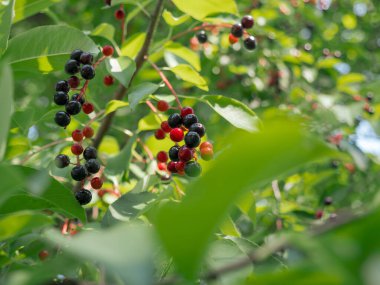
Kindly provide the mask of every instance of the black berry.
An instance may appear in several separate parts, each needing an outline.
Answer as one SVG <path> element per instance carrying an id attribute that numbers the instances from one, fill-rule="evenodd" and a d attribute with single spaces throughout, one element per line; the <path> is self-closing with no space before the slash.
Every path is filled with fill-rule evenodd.
<path id="1" fill-rule="evenodd" d="M 70 164 L 70 160 L 68 156 L 63 154 L 59 154 L 55 159 L 55 163 L 56 167 L 60 168 L 64 168 L 68 166 Z"/>
<path id="2" fill-rule="evenodd" d="M 80 205 L 85 205 L 91 202 L 92 198 L 92 195 L 90 191 L 86 189 L 81 189 L 80 191 L 76 192 L 75 197 L 77 201 L 78 201 Z"/>
<path id="3" fill-rule="evenodd" d="M 172 161 L 179 161 L 179 156 L 178 158 L 179 149 L 181 149 L 177 146 L 174 146 L 170 148 L 169 151 L 169 156 Z"/>
<path id="4" fill-rule="evenodd" d="M 247 37 L 244 41 L 244 45 L 246 49 L 250 50 L 254 50 L 256 47 L 256 41 L 254 36 L 251 36 Z"/>
<path id="5" fill-rule="evenodd" d="M 202 171 L 202 168 L 198 162 L 192 161 L 193 162 L 188 162 L 185 166 L 185 171 L 186 175 L 190 176 L 191 177 L 196 177 L 200 175 Z"/>
<path id="6" fill-rule="evenodd" d="M 79 102 L 82 106 L 85 102 L 84 96 L 83 96 L 78 100 L 78 99 L 80 95 L 79 93 L 75 93 L 77 94 L 73 94 L 71 98 L 71 101 L 80 101 Z"/>
<path id="7" fill-rule="evenodd" d="M 85 166 L 88 172 L 92 174 L 93 174 L 97 173 L 100 169 L 100 163 L 95 159 L 90 159 L 86 162 Z"/>
<path id="8" fill-rule="evenodd" d="M 374 98 L 374 96 L 372 92 L 369 92 L 368 94 L 367 92 L 366 99 L 368 102 L 372 102 Z"/>
<path id="9" fill-rule="evenodd" d="M 195 147 L 199 146 L 201 140 L 199 134 L 193 131 L 189 131 L 185 136 L 185 143 L 187 147 L 191 148 L 195 148 Z"/>
<path id="10" fill-rule="evenodd" d="M 327 205 L 327 206 L 332 204 L 333 202 L 333 198 L 331 197 L 326 197 L 324 200 L 324 204 Z"/>
<path id="11" fill-rule="evenodd" d="M 181 126 L 182 122 L 182 118 L 180 114 L 176 113 L 175 113 L 171 115 L 170 115 L 168 119 L 168 123 L 171 128 L 176 128 Z"/>
<path id="12" fill-rule="evenodd" d="M 237 23 L 238 24 L 234 24 L 231 29 L 231 33 L 234 37 L 238 38 L 242 37 L 243 33 L 243 28 L 241 24 Z"/>
<path id="13" fill-rule="evenodd" d="M 54 119 L 57 124 L 62 127 L 65 127 L 70 124 L 71 119 L 70 115 L 63 111 L 60 111 L 56 113 Z"/>
<path id="14" fill-rule="evenodd" d="M 77 61 L 72 59 L 70 60 L 68 60 L 65 65 L 65 69 L 66 73 L 73 75 L 79 72 L 79 67 L 80 67 Z"/>
<path id="15" fill-rule="evenodd" d="M 183 124 L 186 128 L 190 128 L 191 125 L 196 123 L 198 122 L 198 118 L 197 117 L 195 114 L 190 114 L 186 115 L 183 119 Z"/>
<path id="16" fill-rule="evenodd" d="M 248 15 L 247 15 L 242 18 L 241 23 L 243 28 L 248 29 L 252 28 L 254 24 L 254 20 L 252 16 Z"/>
<path id="17" fill-rule="evenodd" d="M 79 49 L 75 49 L 77 50 L 74 50 L 71 54 L 70 58 L 79 62 L 80 60 L 81 54 L 82 56 L 83 51 Z"/>
<path id="18" fill-rule="evenodd" d="M 205 135 L 205 126 L 204 128 L 203 124 L 199 123 L 195 123 L 190 126 L 189 131 L 198 133 L 199 136 L 202 137 Z"/>
<path id="19" fill-rule="evenodd" d="M 81 104 L 77 101 L 72 101 L 68 102 L 66 106 L 65 105 L 66 111 L 67 113 L 71 115 L 75 115 L 79 113 L 81 110 Z"/>
<path id="20" fill-rule="evenodd" d="M 85 160 L 96 159 L 97 157 L 97 149 L 93 147 L 90 146 L 86 148 L 83 153 L 83 156 Z"/>
<path id="21" fill-rule="evenodd" d="M 72 178 L 76 181 L 80 181 L 84 180 L 87 176 L 88 173 L 86 168 L 84 166 L 80 165 L 77 165 L 79 166 L 76 166 L 72 169 L 71 174 Z"/>
<path id="22" fill-rule="evenodd" d="M 62 80 L 56 83 L 56 91 L 61 91 L 67 93 L 70 91 L 70 87 L 68 82 L 66 80 Z"/>
<path id="23" fill-rule="evenodd" d="M 199 42 L 199 43 L 203 44 L 207 42 L 208 41 L 208 37 L 205 31 L 200 31 L 196 36 Z"/>
<path id="24" fill-rule="evenodd" d="M 85 52 L 83 52 L 80 57 L 80 62 L 83 64 L 92 64 L 93 60 L 93 55 L 89 53 Z"/>
<path id="25" fill-rule="evenodd" d="M 69 98 L 68 94 L 62 91 L 58 91 L 54 96 L 54 100 L 55 104 L 60 105 L 66 105 L 68 103 L 69 99 Z"/>
<path id="26" fill-rule="evenodd" d="M 93 79 L 95 76 L 95 70 L 93 66 L 91 65 L 85 64 L 87 65 L 83 65 L 81 69 L 81 75 L 84 79 L 89 80 Z"/>

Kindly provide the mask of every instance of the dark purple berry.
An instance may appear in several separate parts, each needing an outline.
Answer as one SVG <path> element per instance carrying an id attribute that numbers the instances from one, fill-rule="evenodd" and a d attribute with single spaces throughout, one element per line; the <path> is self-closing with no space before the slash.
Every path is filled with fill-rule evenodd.
<path id="1" fill-rule="evenodd" d="M 80 95 L 79 93 L 75 93 L 77 94 L 73 94 L 71 98 L 71 101 L 80 101 L 79 102 L 82 106 L 85 102 L 85 99 L 83 95 L 79 100 L 78 99 Z"/>
<path id="2" fill-rule="evenodd" d="M 95 70 L 93 66 L 91 65 L 85 64 L 87 65 L 83 65 L 81 69 L 81 75 L 84 79 L 89 80 L 93 79 L 95 76 Z"/>
<path id="3" fill-rule="evenodd" d="M 175 113 L 171 115 L 170 115 L 168 119 L 168 123 L 171 128 L 177 128 L 181 126 L 182 122 L 182 118 L 180 114 L 176 113 Z"/>
<path id="4" fill-rule="evenodd" d="M 81 190 L 75 193 L 75 197 L 77 201 L 78 201 L 80 205 L 85 205 L 91 202 L 92 198 L 92 195 L 90 191 L 86 189 L 81 189 Z"/>
<path id="5" fill-rule="evenodd" d="M 202 30 L 201 32 L 200 30 L 199 34 L 198 32 L 196 36 L 199 42 L 199 43 L 203 44 L 207 42 L 208 41 L 208 37 L 205 31 Z"/>
<path id="6" fill-rule="evenodd" d="M 96 159 L 97 157 L 97 149 L 93 147 L 90 146 L 86 148 L 83 153 L 83 156 L 85 160 Z"/>
<path id="7" fill-rule="evenodd" d="M 231 33 L 234 37 L 238 38 L 242 37 L 243 33 L 243 28 L 241 24 L 239 23 L 235 24 L 234 24 L 231 29 Z"/>
<path id="8" fill-rule="evenodd" d="M 71 119 L 70 115 L 63 111 L 60 111 L 56 113 L 54 119 L 57 125 L 62 126 L 60 127 L 65 127 L 70 124 Z"/>
<path id="9" fill-rule="evenodd" d="M 204 128 L 203 124 L 199 123 L 195 123 L 190 126 L 189 131 L 195 132 L 198 133 L 199 136 L 202 137 L 205 135 L 205 126 Z"/>
<path id="10" fill-rule="evenodd" d="M 61 80 L 56 83 L 56 91 L 61 91 L 67 93 L 70 91 L 70 87 L 68 82 L 65 80 Z"/>
<path id="11" fill-rule="evenodd" d="M 68 103 L 69 99 L 69 98 L 68 94 L 62 91 L 58 91 L 54 96 L 54 100 L 55 104 L 60 105 L 66 105 Z"/>
<path id="12" fill-rule="evenodd" d="M 73 75 L 79 72 L 80 67 L 78 62 L 75 60 L 71 59 L 67 61 L 65 65 L 65 69 L 66 73 Z"/>
<path id="13" fill-rule="evenodd" d="M 92 64 L 93 60 L 93 55 L 89 53 L 85 52 L 83 52 L 80 57 L 80 62 L 83 64 Z"/>
<path id="14" fill-rule="evenodd" d="M 254 24 L 254 20 L 252 16 L 248 15 L 247 15 L 242 18 L 241 23 L 243 28 L 248 29 L 252 28 Z"/>
<path id="15" fill-rule="evenodd" d="M 197 117 L 195 114 L 190 114 L 186 115 L 183 119 L 183 124 L 186 128 L 190 128 L 191 125 L 196 123 L 198 122 L 198 118 Z"/>
<path id="16" fill-rule="evenodd" d="M 77 50 L 74 50 L 71 54 L 70 58 L 77 61 L 78 63 L 80 60 L 80 58 L 83 52 L 83 51 L 79 49 L 75 49 Z"/>
<path id="17" fill-rule="evenodd" d="M 201 140 L 199 134 L 195 132 L 191 131 L 185 135 L 185 142 L 186 146 L 190 148 L 194 148 L 199 146 Z"/>
<path id="18" fill-rule="evenodd" d="M 66 108 L 66 112 L 71 115 L 75 115 L 79 113 L 80 113 L 81 109 L 81 104 L 77 101 L 73 100 L 73 101 L 68 102 L 65 107 Z"/>
<path id="19" fill-rule="evenodd" d="M 178 146 L 174 146 L 170 148 L 168 153 L 171 160 L 174 161 L 179 161 L 179 155 L 178 157 L 179 151 L 180 148 Z"/>
<path id="20" fill-rule="evenodd" d="M 80 165 L 73 167 L 73 168 L 71 172 L 71 177 L 76 181 L 80 181 L 84 180 L 87 176 L 88 174 L 87 170 L 84 166 Z"/>
<path id="21" fill-rule="evenodd" d="M 92 174 L 93 174 L 97 173 L 100 169 L 100 163 L 95 159 L 89 159 L 85 164 L 85 166 L 88 172 Z"/>
<path id="22" fill-rule="evenodd" d="M 333 202 L 333 198 L 329 196 L 330 197 L 326 197 L 324 200 L 324 204 L 327 206 L 332 204 Z"/>
<path id="23" fill-rule="evenodd" d="M 70 164 L 70 160 L 68 156 L 63 154 L 58 154 L 60 155 L 57 155 L 55 159 L 55 163 L 56 167 L 60 168 L 64 168 L 68 166 Z"/>
<path id="24" fill-rule="evenodd" d="M 247 37 L 244 41 L 244 45 L 246 49 L 250 50 L 254 50 L 256 47 L 256 41 L 254 36 L 251 36 Z"/>

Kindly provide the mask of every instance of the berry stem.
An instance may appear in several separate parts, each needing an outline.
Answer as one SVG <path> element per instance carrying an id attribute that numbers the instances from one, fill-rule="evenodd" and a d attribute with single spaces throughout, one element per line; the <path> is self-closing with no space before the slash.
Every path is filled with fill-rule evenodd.
<path id="1" fill-rule="evenodd" d="M 146 103 L 149 108 L 156 114 L 162 124 L 162 120 L 159 113 L 158 112 L 158 111 L 154 105 L 148 100 L 147 99 Z"/>
<path id="2" fill-rule="evenodd" d="M 51 147 L 68 141 L 72 141 L 72 139 L 70 138 L 66 138 L 64 139 L 63 139 L 49 143 L 39 148 L 35 151 L 32 152 L 23 159 L 20 163 L 20 164 L 24 164 L 32 157 L 36 154 L 44 150 L 51 148 Z"/>

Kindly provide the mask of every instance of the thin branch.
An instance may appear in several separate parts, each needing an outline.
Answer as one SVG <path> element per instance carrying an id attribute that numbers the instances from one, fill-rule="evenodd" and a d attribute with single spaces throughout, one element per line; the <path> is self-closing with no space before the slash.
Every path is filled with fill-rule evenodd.
<path id="1" fill-rule="evenodd" d="M 43 146 L 38 148 L 37 150 L 30 152 L 30 154 L 25 157 L 20 163 L 20 164 L 24 164 L 31 158 L 38 153 L 44 150 L 48 149 L 53 146 L 60 144 L 67 141 L 72 141 L 72 139 L 70 138 L 67 138 L 63 139 L 49 143 Z"/>

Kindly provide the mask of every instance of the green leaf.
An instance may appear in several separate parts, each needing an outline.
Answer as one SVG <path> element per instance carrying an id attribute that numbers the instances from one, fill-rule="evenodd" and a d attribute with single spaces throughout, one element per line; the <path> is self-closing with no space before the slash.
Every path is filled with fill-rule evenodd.
<path id="1" fill-rule="evenodd" d="M 215 229 L 226 215 L 231 205 L 237 201 L 241 194 L 255 186 L 267 183 L 276 178 L 297 168 L 310 161 L 323 158 L 332 153 L 320 141 L 310 137 L 304 130 L 294 123 L 283 121 L 275 121 L 267 124 L 265 130 L 259 133 L 237 132 L 230 135 L 225 143 L 226 148 L 211 165 L 209 169 L 202 177 L 190 184 L 183 200 L 180 204 L 167 204 L 160 209 L 157 218 L 157 230 L 161 240 L 167 251 L 174 259 L 178 269 L 184 277 L 191 279 L 195 277 L 210 240 Z"/>
<path id="2" fill-rule="evenodd" d="M 141 131 L 145 131 L 154 130 L 160 128 L 160 125 L 161 123 L 158 117 L 152 112 L 149 113 L 149 114 L 139 120 L 138 126 L 138 130 Z"/>
<path id="3" fill-rule="evenodd" d="M 20 21 L 26 18 L 38 13 L 54 4 L 58 3 L 62 0 L 17 0 L 15 6 L 15 16 L 14 21 L 15 23 Z"/>
<path id="4" fill-rule="evenodd" d="M 8 40 L 11 27 L 13 10 L 14 4 L 14 0 L 0 2 L 0 58 L 6 49 L 8 44 Z"/>
<path id="5" fill-rule="evenodd" d="M 238 13 L 236 4 L 234 0 L 224 0 L 222 4 L 219 0 L 195 0 L 191 1 L 177 0 L 173 0 L 173 2 L 177 7 L 178 9 L 187 14 L 198 20 L 202 20 L 207 16 L 215 14 L 226 13 L 237 15 Z"/>
<path id="6" fill-rule="evenodd" d="M 123 44 L 121 51 L 121 55 L 124 56 L 131 58 L 135 58 L 142 47 L 144 43 L 146 37 L 146 33 L 140 33 L 132 36 Z"/>
<path id="7" fill-rule="evenodd" d="M 94 42 L 80 31 L 72 27 L 61 25 L 55 25 L 53 26 L 42 26 L 35 28 L 29 30 L 16 36 L 10 40 L 8 48 L 4 55 L 16 70 L 29 70 L 34 72 L 38 71 L 46 73 L 56 70 L 61 70 L 68 58 L 71 52 L 75 49 L 80 48 L 97 56 L 99 50 Z"/>
<path id="8" fill-rule="evenodd" d="M 339 59 L 330 57 L 331 58 L 326 58 L 319 60 L 317 64 L 317 68 L 321 69 L 326 68 L 326 69 L 331 68 L 332 68 L 337 64 L 341 62 Z"/>
<path id="9" fill-rule="evenodd" d="M 128 100 L 130 104 L 131 109 L 133 110 L 139 103 L 150 95 L 151 95 L 160 87 L 159 85 L 148 82 L 139 85 L 131 89 L 131 90 L 128 94 Z"/>
<path id="10" fill-rule="evenodd" d="M 197 71 L 201 71 L 200 59 L 199 54 L 186 47 L 185 47 L 178 43 L 171 43 L 165 46 L 165 51 L 173 54 L 179 57 L 187 62 L 193 66 Z"/>
<path id="11" fill-rule="evenodd" d="M 23 194 L 19 194 L 21 195 L 16 195 L 12 196 L 2 205 L 0 205 L 0 215 L 26 210 L 34 210 L 55 209 L 54 205 L 46 200 L 36 197 L 29 195 Z"/>
<path id="12" fill-rule="evenodd" d="M 135 134 L 134 136 L 130 137 L 127 143 L 117 156 L 112 157 L 107 160 L 107 165 L 105 169 L 105 172 L 109 175 L 114 176 L 123 174 L 126 171 L 128 171 L 130 162 L 132 157 L 132 152 L 134 148 L 137 137 Z"/>
<path id="13" fill-rule="evenodd" d="M 107 70 L 122 84 L 127 88 L 128 88 L 131 79 L 136 69 L 136 66 L 135 61 L 128 57 L 121 57 L 117 58 L 109 58 L 106 62 Z"/>
<path id="14" fill-rule="evenodd" d="M 99 25 L 91 32 L 91 36 L 95 36 L 102 37 L 108 40 L 113 43 L 114 41 L 115 32 L 115 28 L 111 25 L 107 23 L 103 23 Z"/>
<path id="15" fill-rule="evenodd" d="M 196 71 L 190 66 L 185 64 L 180 64 L 176 66 L 168 69 L 178 76 L 183 80 L 192 84 L 205 91 L 208 91 L 208 88 L 206 80 Z"/>
<path id="16" fill-rule="evenodd" d="M 108 102 L 107 105 L 105 109 L 105 115 L 109 114 L 116 111 L 117 110 L 121 108 L 123 108 L 129 106 L 129 104 L 130 103 L 119 100 L 112 100 Z"/>
<path id="17" fill-rule="evenodd" d="M 0 87 L 1 93 L 0 116 L 1 123 L 0 130 L 0 161 L 4 160 L 3 159 L 7 144 L 8 133 L 10 125 L 13 109 L 13 98 L 14 94 L 13 79 L 13 74 L 12 70 L 9 65 L 4 63 L 0 63 Z"/>
<path id="18" fill-rule="evenodd" d="M 179 17 L 175 17 L 171 12 L 166 9 L 165 9 L 162 15 L 166 23 L 171 26 L 176 26 L 180 25 L 184 23 L 190 19 L 190 16 L 185 14 Z"/>
<path id="19" fill-rule="evenodd" d="M 365 81 L 366 79 L 365 75 L 357 73 L 348 73 L 350 74 L 343 75 L 338 78 L 337 82 L 338 88 L 349 84 L 358 83 Z"/>

